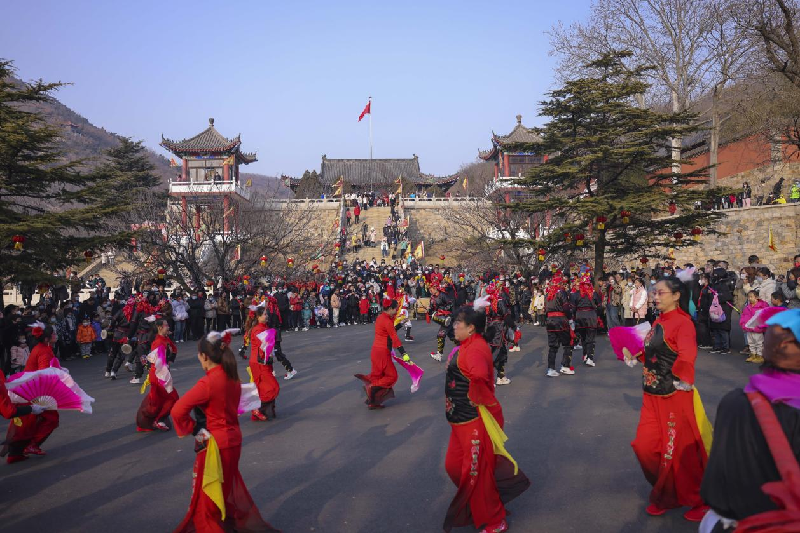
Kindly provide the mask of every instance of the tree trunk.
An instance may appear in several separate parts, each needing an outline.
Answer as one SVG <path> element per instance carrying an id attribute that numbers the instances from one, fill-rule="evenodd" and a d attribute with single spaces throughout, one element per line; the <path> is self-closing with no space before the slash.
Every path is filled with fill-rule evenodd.
<path id="1" fill-rule="evenodd" d="M 721 85 L 716 84 L 712 93 L 712 127 L 711 131 L 709 152 L 710 156 L 709 161 L 710 166 L 709 183 L 710 188 L 716 187 L 717 181 L 717 171 L 718 155 L 720 127 L 719 104 L 721 89 Z"/>
<path id="2" fill-rule="evenodd" d="M 672 173 L 681 173 L 681 166 L 680 162 L 682 141 L 680 137 L 671 138 L 672 154 L 673 163 L 672 166 Z M 672 110 L 675 114 L 680 111 L 680 108 L 677 91 L 672 90 Z"/>
<path id="3" fill-rule="evenodd" d="M 604 257 L 606 245 L 605 231 L 598 231 L 594 251 L 595 252 L 594 263 L 595 283 L 597 282 L 599 277 L 604 273 L 603 269 L 604 263 Z"/>

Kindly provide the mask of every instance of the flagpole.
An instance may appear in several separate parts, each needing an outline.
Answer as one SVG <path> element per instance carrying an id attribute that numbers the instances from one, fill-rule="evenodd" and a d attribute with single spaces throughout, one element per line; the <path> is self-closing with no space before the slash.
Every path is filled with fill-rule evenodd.
<path id="1" fill-rule="evenodd" d="M 369 110 L 370 108 L 369 117 L 369 133 L 370 155 L 370 192 L 372 192 L 373 186 L 373 149 L 372 128 L 372 124 L 371 99 L 371 95 L 369 98 Z"/>

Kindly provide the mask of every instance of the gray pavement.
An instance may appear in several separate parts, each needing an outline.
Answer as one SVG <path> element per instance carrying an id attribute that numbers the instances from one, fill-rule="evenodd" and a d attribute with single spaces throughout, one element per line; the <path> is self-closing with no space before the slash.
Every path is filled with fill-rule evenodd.
<path id="1" fill-rule="evenodd" d="M 443 410 L 443 363 L 435 362 L 427 355 L 435 345 L 435 327 L 418 320 L 414 326 L 415 343 L 406 345 L 411 356 L 426 371 L 419 392 L 410 395 L 408 376 L 400 367 L 395 399 L 382 411 L 367 411 L 355 372 L 369 372 L 369 349 L 374 334 L 370 325 L 285 334 L 283 348 L 299 372 L 295 380 L 283 381 L 283 368 L 277 367 L 282 388 L 277 404 L 278 420 L 258 424 L 241 417 L 244 439 L 240 468 L 249 489 L 264 518 L 285 532 L 438 532 L 454 489 L 443 468 L 449 433 Z M 631 449 L 641 402 L 640 372 L 615 360 L 605 336 L 598 337 L 597 368 L 576 364 L 576 375 L 546 378 L 546 336 L 542 328 L 524 326 L 521 352 L 509 354 L 508 374 L 514 383 L 497 390 L 506 417 L 507 447 L 531 480 L 533 487 L 509 505 L 512 532 L 696 532 L 677 510 L 655 519 L 644 514 L 649 489 Z M 43 446 L 49 455 L 13 465 L 0 464 L 0 532 L 99 532 L 132 533 L 172 531 L 185 514 L 190 498 L 194 455 L 192 439 L 178 439 L 174 434 L 136 433 L 134 418 L 141 399 L 138 386 L 129 385 L 127 372 L 114 382 L 103 378 L 104 357 L 66 364 L 79 384 L 96 399 L 94 414 L 62 413 L 60 426 Z M 713 422 L 718 402 L 728 390 L 743 385 L 756 368 L 739 355 L 713 355 L 701 351 L 697 367 L 697 385 Z M 202 374 L 193 343 L 184 343 L 172 372 L 178 393 L 186 392 Z M 244 361 L 240 361 L 240 377 L 247 379 Z M 740 335 L 733 346 L 741 348 Z"/>

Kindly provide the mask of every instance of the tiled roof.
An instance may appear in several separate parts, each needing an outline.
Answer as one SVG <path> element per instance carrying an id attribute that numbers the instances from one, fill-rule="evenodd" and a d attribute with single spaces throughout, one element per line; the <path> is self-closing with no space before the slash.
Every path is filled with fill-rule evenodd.
<path id="1" fill-rule="evenodd" d="M 184 154 L 201 152 L 206 153 L 216 153 L 227 154 L 237 152 L 242 163 L 250 163 L 257 160 L 255 153 L 245 153 L 240 151 L 241 140 L 239 135 L 232 139 L 229 139 L 220 134 L 214 127 L 214 120 L 212 117 L 209 121 L 209 127 L 200 133 L 190 138 L 178 141 L 165 138 L 162 134 L 162 139 L 161 146 L 168 150 L 174 154 L 180 156 Z"/>
<path id="2" fill-rule="evenodd" d="M 323 185 L 332 185 L 342 176 L 347 183 L 358 186 L 380 186 L 393 185 L 397 178 L 401 176 L 415 183 L 420 181 L 419 161 L 416 155 L 412 158 L 406 159 L 328 159 L 324 154 L 322 160 L 320 180 Z"/>
<path id="3" fill-rule="evenodd" d="M 512 148 L 516 145 L 524 145 L 537 144 L 542 142 L 541 136 L 533 129 L 525 127 L 522 123 L 522 115 L 516 115 L 517 123 L 513 130 L 508 135 L 498 135 L 492 132 L 492 148 L 485 151 L 479 151 L 479 157 L 484 160 L 488 160 L 494 158 L 498 152 L 498 147 L 503 148 Z"/>

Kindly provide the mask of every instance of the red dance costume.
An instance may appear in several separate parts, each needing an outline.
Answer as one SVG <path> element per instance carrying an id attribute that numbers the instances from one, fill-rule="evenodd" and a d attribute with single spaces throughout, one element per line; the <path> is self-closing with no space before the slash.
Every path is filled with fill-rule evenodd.
<path id="1" fill-rule="evenodd" d="M 381 407 L 384 401 L 394 397 L 393 385 L 397 382 L 398 375 L 391 356 L 391 349 L 401 347 L 402 343 L 397 335 L 394 325 L 394 317 L 382 312 L 375 321 L 375 336 L 371 351 L 371 371 L 369 375 L 358 374 L 354 376 L 364 382 L 367 398 L 365 403 L 371 408 Z"/>
<path id="2" fill-rule="evenodd" d="M 275 418 L 275 402 L 281 388 L 273 373 L 273 361 L 272 350 L 268 355 L 264 350 L 262 342 L 256 337 L 268 329 L 267 325 L 259 323 L 252 327 L 249 334 L 250 349 L 249 367 L 251 371 L 253 380 L 256 384 L 262 405 L 260 411 L 264 419 Z"/>
<path id="3" fill-rule="evenodd" d="M 492 353 L 488 344 L 480 334 L 474 334 L 461 343 L 459 350 L 449 362 L 446 376 L 445 397 L 446 417 L 451 426 L 451 433 L 445 463 L 446 471 L 457 488 L 457 492 L 448 509 L 444 524 L 444 530 L 449 532 L 453 527 L 462 527 L 474 524 L 478 529 L 486 525 L 489 532 L 504 524 L 506 513 L 504 505 L 527 489 L 531 484 L 521 470 L 515 475 L 513 465 L 505 456 L 495 455 L 493 445 L 477 406 L 484 405 L 502 428 L 504 424 L 502 409 L 494 394 L 495 385 Z"/>
<path id="4" fill-rule="evenodd" d="M 647 337 L 643 357 L 643 402 L 635 440 L 631 444 L 646 477 L 653 487 L 649 500 L 655 511 L 687 506 L 694 508 L 701 506 L 700 487 L 708 458 L 697 422 L 693 402 L 693 391 L 677 390 L 672 382 L 679 381 L 694 385 L 695 362 L 697 355 L 696 332 L 691 317 L 679 308 L 659 316 Z"/>
<path id="5" fill-rule="evenodd" d="M 39 447 L 59 425 L 59 413 L 54 410 L 48 410 L 38 415 L 30 414 L 19 418 L 21 425 L 12 422 L 9 426 L 4 446 L 0 455 L 10 454 L 9 459 L 22 456 L 23 452 L 44 456 Z M 50 363 L 55 358 L 52 347 L 40 341 L 32 350 L 23 371 L 32 372 L 50 367 Z"/>
<path id="6" fill-rule="evenodd" d="M 19 417 L 31 414 L 31 407 L 27 405 L 13 403 L 10 398 L 5 383 L 5 375 L 0 371 L 0 415 L 7 419 L 10 419 L 14 417 Z"/>
<path id="7" fill-rule="evenodd" d="M 171 412 L 178 436 L 185 436 L 199 431 L 198 424 L 189 416 L 193 409 L 201 409 L 205 417 L 205 429 L 211 433 L 219 448 L 223 475 L 222 489 L 227 519 L 223 522 L 220 509 L 202 489 L 206 452 L 205 448 L 197 453 L 194 468 L 194 479 L 192 497 L 187 515 L 176 529 L 175 533 L 260 532 L 278 532 L 262 518 L 248 492 L 238 468 L 242 441 L 237 415 L 241 391 L 240 383 L 228 378 L 220 365 L 209 370 L 175 405 Z"/>
<path id="8" fill-rule="evenodd" d="M 178 392 L 174 388 L 170 393 L 160 384 L 156 375 L 155 364 L 151 364 L 148 375 L 150 386 L 149 394 L 143 399 L 136 416 L 137 430 L 142 431 L 149 431 L 154 429 L 154 424 L 168 417 L 171 410 L 179 398 Z M 177 348 L 173 341 L 168 337 L 158 334 L 151 344 L 151 351 L 155 350 L 162 346 L 176 354 Z"/>

